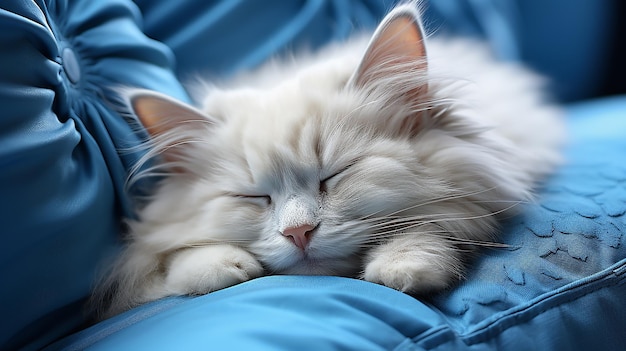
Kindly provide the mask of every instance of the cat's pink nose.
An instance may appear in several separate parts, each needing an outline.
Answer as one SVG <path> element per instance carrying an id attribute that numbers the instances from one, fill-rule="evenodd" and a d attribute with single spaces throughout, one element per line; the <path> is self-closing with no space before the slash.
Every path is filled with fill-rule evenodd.
<path id="1" fill-rule="evenodd" d="M 304 251 L 310 240 L 310 232 L 316 227 L 307 224 L 286 228 L 282 231 L 282 235 L 286 237 L 290 237 L 293 241 L 295 245 L 299 248 Z"/>

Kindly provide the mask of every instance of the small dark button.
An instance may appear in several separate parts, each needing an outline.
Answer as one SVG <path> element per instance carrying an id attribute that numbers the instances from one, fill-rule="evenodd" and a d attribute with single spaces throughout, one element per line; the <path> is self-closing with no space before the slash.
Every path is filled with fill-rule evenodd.
<path id="1" fill-rule="evenodd" d="M 69 80 L 74 84 L 78 83 L 80 79 L 81 72 L 80 71 L 80 67 L 78 61 L 74 52 L 71 48 L 64 48 L 62 52 L 62 62 L 63 68 Z"/>

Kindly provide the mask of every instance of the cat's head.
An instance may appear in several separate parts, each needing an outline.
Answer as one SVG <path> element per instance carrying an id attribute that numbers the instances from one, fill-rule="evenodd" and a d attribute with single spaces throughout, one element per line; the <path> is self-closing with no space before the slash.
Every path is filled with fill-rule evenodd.
<path id="1" fill-rule="evenodd" d="M 400 232 L 409 232 L 437 215 L 439 203 L 454 194 L 447 169 L 436 163 L 462 165 L 464 156 L 445 151 L 461 142 L 439 130 L 448 121 L 438 114 L 445 109 L 430 94 L 427 77 L 427 63 L 423 31 L 416 12 L 411 6 L 403 6 L 390 13 L 378 28 L 363 54 L 303 68 L 298 74 L 265 88 L 213 90 L 200 110 L 151 92 L 135 91 L 130 98 L 133 109 L 151 135 L 152 153 L 162 155 L 162 164 L 172 175 L 165 181 L 154 203 L 146 209 L 153 220 L 189 222 L 171 235 L 181 246 L 205 241 L 225 241 L 246 247 L 257 256 L 270 273 L 319 274 L 356 274 L 360 269 L 360 260 L 369 248 Z"/>

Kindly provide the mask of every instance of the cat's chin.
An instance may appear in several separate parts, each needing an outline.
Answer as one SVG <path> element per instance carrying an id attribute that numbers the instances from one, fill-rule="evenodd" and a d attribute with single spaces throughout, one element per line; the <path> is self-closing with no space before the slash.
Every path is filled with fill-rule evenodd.
<path id="1" fill-rule="evenodd" d="M 354 277 L 358 275 L 360 268 L 359 263 L 349 259 L 319 259 L 303 258 L 287 267 L 276 270 L 276 274 L 289 275 L 330 275 L 339 276 Z"/>

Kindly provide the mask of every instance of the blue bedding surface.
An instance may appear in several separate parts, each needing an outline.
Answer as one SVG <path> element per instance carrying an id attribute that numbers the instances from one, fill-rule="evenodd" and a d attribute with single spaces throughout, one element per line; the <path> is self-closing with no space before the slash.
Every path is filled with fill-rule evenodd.
<path id="1" fill-rule="evenodd" d="M 525 205 L 523 213 L 507 222 L 503 240 L 509 247 L 505 249 L 487 249 L 472 267 L 466 281 L 448 292 L 421 301 L 405 294 L 371 283 L 347 278 L 327 277 L 278 276 L 261 278 L 204 296 L 171 298 L 149 304 L 106 321 L 54 345 L 48 350 L 165 350 L 174 349 L 197 350 L 212 349 L 253 350 L 328 350 L 332 349 L 371 350 L 581 350 L 586 349 L 619 350 L 626 341 L 623 298 L 626 294 L 626 181 L 626 96 L 571 106 L 568 111 L 571 140 L 567 152 L 567 163 L 546 184 L 537 203 Z"/>

